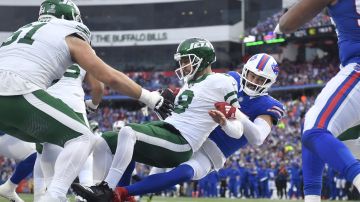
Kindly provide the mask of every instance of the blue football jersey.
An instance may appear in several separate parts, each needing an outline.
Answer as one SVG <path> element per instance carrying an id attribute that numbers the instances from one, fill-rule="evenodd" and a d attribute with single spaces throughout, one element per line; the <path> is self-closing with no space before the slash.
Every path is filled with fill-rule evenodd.
<path id="1" fill-rule="evenodd" d="M 280 102 L 268 95 L 261 96 L 255 97 L 251 97 L 245 94 L 240 87 L 241 77 L 239 73 L 231 71 L 227 73 L 237 81 L 239 90 L 238 95 L 238 100 L 240 105 L 240 109 L 244 114 L 248 116 L 251 121 L 254 121 L 258 116 L 263 115 L 267 115 L 271 116 L 275 125 L 278 121 L 283 116 L 285 111 L 283 106 Z M 238 150 L 240 148 L 247 144 L 247 140 L 245 136 L 243 136 L 239 139 L 231 138 L 218 126 L 215 130 L 211 132 L 209 138 L 216 143 L 219 148 L 223 153 L 225 157 L 228 157 Z"/>
<path id="2" fill-rule="evenodd" d="M 340 0 L 334 5 L 328 7 L 329 12 L 336 26 L 338 37 L 338 42 L 341 65 L 345 66 L 350 63 L 360 63 L 360 0 Z"/>

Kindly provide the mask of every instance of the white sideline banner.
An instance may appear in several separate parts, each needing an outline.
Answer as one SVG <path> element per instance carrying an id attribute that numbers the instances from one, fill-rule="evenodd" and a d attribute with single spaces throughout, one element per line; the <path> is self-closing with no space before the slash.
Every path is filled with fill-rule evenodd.
<path id="1" fill-rule="evenodd" d="M 232 26 L 226 25 L 222 25 L 218 26 L 208 26 L 204 27 L 184 28 L 165 29 L 143 30 L 119 31 L 93 31 L 91 38 L 92 46 L 97 47 L 108 47 L 131 46 L 138 46 L 159 45 L 163 45 L 178 44 L 182 41 L 188 38 L 198 37 L 207 39 L 212 42 L 219 42 L 228 41 L 239 42 L 239 38 L 234 37 L 232 31 Z M 5 41 L 11 34 L 11 32 L 0 32 L 0 42 Z"/>
<path id="2" fill-rule="evenodd" d="M 230 26 L 226 25 L 220 26 L 211 26 L 205 27 L 185 28 L 165 29 L 145 30 L 119 31 L 96 31 L 92 32 L 92 36 L 91 40 L 93 46 L 97 47 L 120 46 L 137 46 L 156 45 L 177 44 L 185 39 L 194 37 L 198 37 L 207 39 L 212 42 L 227 41 L 231 41 L 230 36 Z"/>

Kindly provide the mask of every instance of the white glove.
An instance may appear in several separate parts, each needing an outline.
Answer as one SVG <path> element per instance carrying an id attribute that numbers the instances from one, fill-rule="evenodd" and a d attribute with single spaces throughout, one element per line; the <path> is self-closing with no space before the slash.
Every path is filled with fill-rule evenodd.
<path id="1" fill-rule="evenodd" d="M 279 24 L 277 24 L 273 32 L 277 34 L 282 34 L 282 32 L 280 30 Z"/>
<path id="2" fill-rule="evenodd" d="M 153 91 L 151 92 L 145 89 L 142 89 L 142 92 L 140 97 L 139 100 L 140 101 L 147 105 L 150 109 L 152 109 L 158 114 L 162 117 L 166 117 L 170 115 L 174 109 L 174 105 L 173 101 L 165 99 L 164 98 L 159 91 Z"/>
<path id="3" fill-rule="evenodd" d="M 145 89 L 142 89 L 141 95 L 139 99 L 139 101 L 140 101 L 146 105 L 151 109 L 156 109 L 154 108 L 160 104 L 160 107 L 163 101 L 163 98 L 158 91 L 153 91 L 151 92 Z"/>
<path id="4" fill-rule="evenodd" d="M 95 105 L 92 101 L 91 99 L 89 100 L 85 100 L 86 110 L 88 114 L 95 113 L 99 105 Z"/>

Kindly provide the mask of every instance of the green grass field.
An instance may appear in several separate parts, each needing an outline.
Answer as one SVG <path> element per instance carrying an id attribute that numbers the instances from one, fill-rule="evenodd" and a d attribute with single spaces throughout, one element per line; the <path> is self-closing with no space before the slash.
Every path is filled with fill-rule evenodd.
<path id="1" fill-rule="evenodd" d="M 181 198 L 158 197 L 154 197 L 152 201 L 153 202 L 188 202 L 192 201 L 199 202 L 226 202 L 224 201 L 233 202 L 237 201 L 242 202 L 304 202 L 301 200 L 275 200 L 255 199 L 225 199 L 219 198 L 213 199 L 205 198 L 199 199 L 189 198 L 185 198 L 181 197 Z M 22 194 L 21 197 L 26 202 L 32 202 L 32 195 L 26 194 Z M 144 197 L 141 201 L 142 202 L 147 202 L 148 197 Z M 0 198 L 0 202 L 7 202 L 9 201 L 2 198 Z M 70 202 L 74 202 L 73 198 Z M 325 202 L 327 201 L 322 201 Z"/>

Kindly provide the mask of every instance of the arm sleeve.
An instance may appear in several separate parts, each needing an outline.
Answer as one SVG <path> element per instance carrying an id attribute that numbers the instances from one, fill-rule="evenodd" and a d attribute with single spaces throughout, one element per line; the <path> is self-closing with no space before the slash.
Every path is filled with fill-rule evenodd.
<path id="1" fill-rule="evenodd" d="M 222 130 L 229 136 L 233 138 L 238 139 L 242 137 L 244 130 L 244 128 L 242 122 L 238 119 L 233 119 L 231 120 L 227 119 L 226 122 L 227 123 L 223 126 L 221 126 Z"/>
<path id="2" fill-rule="evenodd" d="M 237 94 L 238 92 L 237 83 L 234 78 L 233 78 L 230 76 L 226 76 L 226 77 L 223 82 L 223 89 L 224 101 L 237 108 L 241 107 L 240 106 L 238 102 Z"/>
<path id="3" fill-rule="evenodd" d="M 271 130 L 271 128 L 267 122 L 261 118 L 256 118 L 253 123 L 247 118 L 245 114 L 244 114 L 239 110 L 237 108 L 236 115 L 236 119 L 240 120 L 243 125 L 244 130 L 244 134 L 250 144 L 255 145 L 261 145 L 269 134 L 270 134 Z"/>

